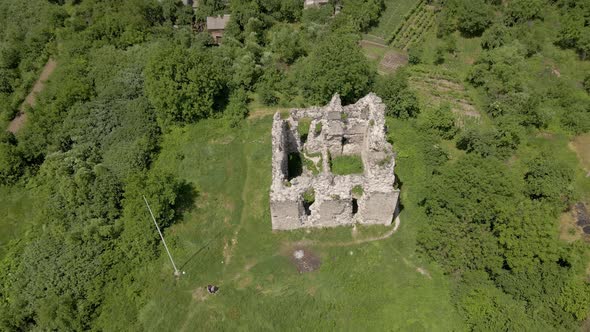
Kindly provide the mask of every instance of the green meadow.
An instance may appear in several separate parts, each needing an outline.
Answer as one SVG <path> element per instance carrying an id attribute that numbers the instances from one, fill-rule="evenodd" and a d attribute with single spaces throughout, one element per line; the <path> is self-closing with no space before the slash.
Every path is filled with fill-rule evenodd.
<path id="1" fill-rule="evenodd" d="M 156 264 L 145 269 L 149 300 L 139 314 L 142 325 L 154 331 L 233 330 L 355 330 L 446 331 L 459 329 L 461 320 L 451 305 L 449 283 L 436 266 L 425 263 L 416 252 L 416 233 L 423 219 L 418 207 L 401 211 L 401 226 L 393 235 L 383 240 L 371 241 L 367 239 L 389 232 L 389 227 L 345 228 L 287 232 L 272 232 L 269 213 L 269 197 L 271 148 L 270 138 L 271 116 L 257 119 L 250 119 L 237 130 L 227 128 L 220 120 L 206 120 L 165 135 L 156 167 L 172 172 L 193 185 L 197 193 L 194 207 L 185 213 L 184 219 L 166 231 L 177 264 L 186 274 L 176 280 L 168 258 L 164 254 Z M 291 257 L 295 249 L 305 249 L 320 258 L 321 266 L 313 272 L 299 273 Z M 404 183 L 402 203 L 407 207 L 412 206 L 412 182 Z M 420 169 L 405 166 L 405 159 L 398 164 L 400 176 L 409 178 Z M 204 289 L 209 284 L 219 285 L 220 291 L 213 296 Z M 404 149 L 405 142 L 401 140 L 395 144 Z"/>

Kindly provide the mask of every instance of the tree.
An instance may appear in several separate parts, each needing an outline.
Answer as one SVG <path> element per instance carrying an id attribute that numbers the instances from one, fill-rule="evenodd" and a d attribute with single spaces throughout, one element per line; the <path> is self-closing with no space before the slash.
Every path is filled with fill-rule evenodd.
<path id="1" fill-rule="evenodd" d="M 145 70 L 146 78 L 146 91 L 151 103 L 155 106 L 159 119 L 164 123 L 184 123 L 191 122 L 211 116 L 214 112 L 215 101 L 219 98 L 226 82 L 221 61 L 213 56 L 211 52 L 205 49 L 188 49 L 178 46 L 160 46 L 149 59 Z"/>
<path id="2" fill-rule="evenodd" d="M 589 95 L 590 93 L 590 74 L 587 74 L 585 78 L 582 83 L 584 88 Z"/>
<path id="3" fill-rule="evenodd" d="M 504 12 L 505 18 L 505 22 L 510 25 L 525 22 L 539 17 L 545 3 L 543 0 L 522 0 L 518 1 L 511 1 L 507 3 L 507 6 Z"/>
<path id="4" fill-rule="evenodd" d="M 384 8 L 384 0 L 343 0 L 342 11 L 343 15 L 349 16 L 349 19 L 358 31 L 366 31 L 369 27 L 377 22 L 381 13 Z"/>
<path id="5" fill-rule="evenodd" d="M 229 98 L 229 102 L 225 112 L 227 118 L 231 127 L 235 127 L 239 125 L 242 120 L 247 117 L 248 113 L 248 97 L 246 92 L 242 89 L 238 89 L 231 94 Z"/>
<path id="6" fill-rule="evenodd" d="M 278 60 L 290 64 L 294 62 L 299 57 L 304 54 L 304 50 L 301 44 L 300 32 L 294 29 L 291 25 L 285 24 L 277 24 L 268 32 L 268 36 L 270 49 L 275 55 Z"/>
<path id="7" fill-rule="evenodd" d="M 502 24 L 494 24 L 488 29 L 484 32 L 482 36 L 481 43 L 482 48 L 487 49 L 492 49 L 500 47 L 506 44 L 509 40 L 509 32 L 507 28 Z"/>
<path id="8" fill-rule="evenodd" d="M 566 165 L 545 154 L 541 154 L 526 163 L 528 169 L 524 175 L 524 179 L 526 184 L 526 194 L 533 200 L 539 200 L 565 207 L 573 195 L 571 184 L 574 178 L 574 172 Z"/>
<path id="9" fill-rule="evenodd" d="M 426 130 L 445 139 L 452 139 L 455 135 L 459 129 L 455 125 L 455 119 L 452 113 L 451 108 L 449 104 L 445 104 L 429 112 L 424 113 L 424 119 L 422 125 Z"/>
<path id="10" fill-rule="evenodd" d="M 375 72 L 359 47 L 355 36 L 331 33 L 320 41 L 307 58 L 297 64 L 296 73 L 299 86 L 304 96 L 310 103 L 321 104 L 328 103 L 334 94 L 339 93 L 344 103 L 350 103 L 367 93 L 374 80 Z"/>
<path id="11" fill-rule="evenodd" d="M 406 73 L 402 71 L 398 71 L 396 74 L 378 77 L 374 89 L 378 96 L 380 96 L 387 107 L 386 114 L 390 116 L 401 118 L 409 118 L 416 117 L 420 111 L 417 97 L 414 92 L 410 90 Z"/>
<path id="12" fill-rule="evenodd" d="M 16 145 L 13 143 L 5 141 L 0 141 L 0 184 L 8 185 L 16 182 L 20 177 L 23 173 L 25 165 L 22 156 L 18 150 Z"/>
<path id="13" fill-rule="evenodd" d="M 492 11 L 488 4 L 483 1 L 485 0 L 461 0 L 457 10 L 458 22 L 458 29 L 464 34 L 470 36 L 479 36 L 491 23 L 491 19 L 493 15 Z"/>

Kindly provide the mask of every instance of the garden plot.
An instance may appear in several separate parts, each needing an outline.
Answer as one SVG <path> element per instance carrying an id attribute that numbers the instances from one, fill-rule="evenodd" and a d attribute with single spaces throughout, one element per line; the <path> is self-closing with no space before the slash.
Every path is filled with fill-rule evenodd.
<path id="1" fill-rule="evenodd" d="M 400 24 L 390 37 L 390 44 L 394 47 L 399 49 L 406 50 L 410 47 L 422 41 L 424 34 L 435 24 L 435 12 L 434 7 L 425 3 L 425 1 L 420 1 L 418 5 L 411 10 L 404 22 Z"/>
<path id="2" fill-rule="evenodd" d="M 434 107 L 438 107 L 442 104 L 447 103 L 451 105 L 451 110 L 459 116 L 458 123 L 462 126 L 466 120 L 479 122 L 481 118 L 481 114 L 476 108 L 467 91 L 460 81 L 447 73 L 439 73 L 431 72 L 424 68 L 415 68 L 411 71 L 410 80 L 410 84 L 418 93 L 423 103 Z"/>

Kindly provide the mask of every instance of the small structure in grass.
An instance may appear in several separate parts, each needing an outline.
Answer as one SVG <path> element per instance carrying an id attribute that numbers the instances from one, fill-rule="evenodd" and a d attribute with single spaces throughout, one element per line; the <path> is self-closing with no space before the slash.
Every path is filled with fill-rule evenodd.
<path id="1" fill-rule="evenodd" d="M 395 160 L 392 145 L 386 141 L 385 107 L 380 98 L 372 93 L 352 105 L 342 106 L 337 94 L 327 106 L 291 110 L 287 117 L 279 113 L 274 116 L 272 135 L 272 181 L 270 195 L 271 216 L 273 229 L 285 230 L 308 227 L 328 227 L 358 223 L 391 225 L 397 207 L 399 192 L 394 186 L 395 180 L 394 172 Z"/>

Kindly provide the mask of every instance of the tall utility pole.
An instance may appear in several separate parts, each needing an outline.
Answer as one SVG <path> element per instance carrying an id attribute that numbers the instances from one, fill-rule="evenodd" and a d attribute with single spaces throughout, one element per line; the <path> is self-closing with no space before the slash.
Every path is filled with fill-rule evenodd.
<path id="1" fill-rule="evenodd" d="M 174 262 L 171 254 L 166 243 L 162 233 L 157 223 L 153 213 L 149 204 L 145 196 L 143 196 L 143 198 L 150 213 L 152 219 L 161 238 L 163 244 L 169 257 L 174 269 L 174 275 L 178 277 L 182 274 L 180 272 L 177 268 Z"/>

